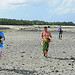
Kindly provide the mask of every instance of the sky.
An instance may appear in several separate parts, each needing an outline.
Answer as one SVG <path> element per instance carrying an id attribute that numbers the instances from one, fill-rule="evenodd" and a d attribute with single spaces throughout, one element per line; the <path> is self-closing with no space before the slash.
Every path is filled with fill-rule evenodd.
<path id="1" fill-rule="evenodd" d="M 65 22 L 63 21 L 68 22 L 74 22 L 75 24 L 75 0 L 0 0 L 0 18 L 4 18 L 13 19 L 22 20 L 20 19 L 25 20 L 32 20 L 30 21 L 34 20 L 37 20 L 49 22 Z"/>

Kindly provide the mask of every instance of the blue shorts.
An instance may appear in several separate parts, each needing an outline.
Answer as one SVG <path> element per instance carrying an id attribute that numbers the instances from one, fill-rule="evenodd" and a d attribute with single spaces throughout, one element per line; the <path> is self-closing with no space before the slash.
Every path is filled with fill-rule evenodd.
<path id="1" fill-rule="evenodd" d="M 62 33 L 59 33 L 59 36 L 62 36 Z"/>

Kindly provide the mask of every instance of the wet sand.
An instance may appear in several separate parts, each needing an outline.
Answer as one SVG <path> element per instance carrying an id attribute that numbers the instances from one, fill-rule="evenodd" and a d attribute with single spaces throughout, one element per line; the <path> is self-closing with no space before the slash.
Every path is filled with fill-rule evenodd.
<path id="1" fill-rule="evenodd" d="M 75 32 L 64 32 L 63 35 L 63 39 L 61 40 L 58 39 L 58 32 L 56 31 L 51 31 L 52 36 L 53 38 L 51 40 L 48 53 L 48 57 L 46 58 L 43 56 L 41 48 L 41 39 L 40 37 L 41 31 L 34 31 L 18 30 L 6 30 L 4 31 L 3 31 L 5 35 L 6 39 L 4 42 L 4 47 L 2 53 L 2 59 L 0 61 L 0 74 L 3 75 L 74 75 L 75 73 Z"/>

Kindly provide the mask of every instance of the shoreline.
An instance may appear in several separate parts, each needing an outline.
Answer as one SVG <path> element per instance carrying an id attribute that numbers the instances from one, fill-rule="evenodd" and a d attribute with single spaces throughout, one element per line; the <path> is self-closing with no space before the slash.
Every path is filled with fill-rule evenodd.
<path id="1" fill-rule="evenodd" d="M 0 25 L 0 30 L 19 30 L 32 31 L 42 31 L 44 26 L 47 26 L 49 31 L 57 31 L 59 27 L 60 26 L 56 26 L 46 25 L 41 26 L 43 25 L 38 25 L 28 26 L 24 26 L 18 25 L 20 26 L 16 25 L 17 26 L 13 25 Z M 63 31 L 66 32 L 75 32 L 75 26 L 62 26 Z"/>

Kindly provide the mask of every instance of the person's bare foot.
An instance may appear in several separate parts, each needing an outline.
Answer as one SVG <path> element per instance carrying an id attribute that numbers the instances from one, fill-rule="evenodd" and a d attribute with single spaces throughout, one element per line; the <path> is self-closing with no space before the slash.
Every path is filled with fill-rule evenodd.
<path id="1" fill-rule="evenodd" d="M 45 56 L 46 58 L 48 57 L 46 56 Z"/>

